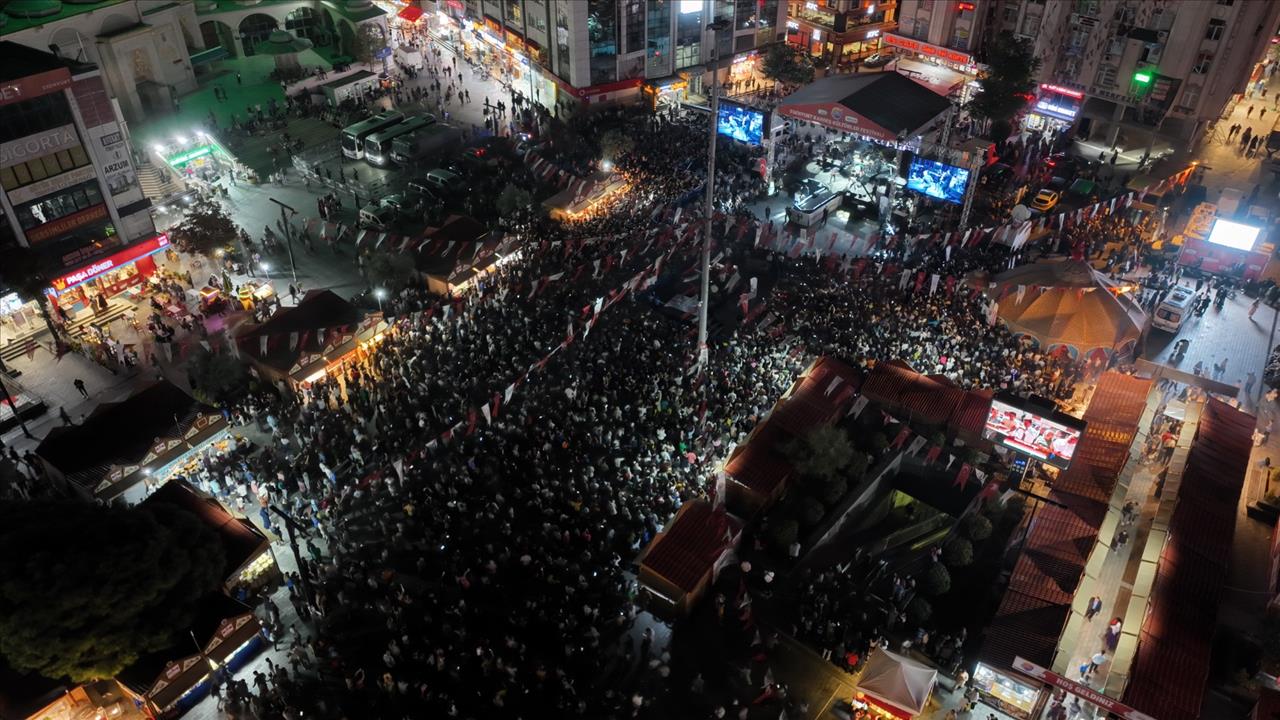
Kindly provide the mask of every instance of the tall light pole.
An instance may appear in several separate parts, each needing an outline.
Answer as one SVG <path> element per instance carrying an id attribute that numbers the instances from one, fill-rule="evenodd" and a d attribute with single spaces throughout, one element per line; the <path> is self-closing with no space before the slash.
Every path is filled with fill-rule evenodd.
<path id="1" fill-rule="evenodd" d="M 728 28 L 728 23 L 722 19 L 715 19 L 706 26 L 711 38 L 711 57 L 712 73 L 707 174 L 705 204 L 705 221 L 701 254 L 701 281 L 698 323 L 698 368 L 705 373 L 709 357 L 708 342 L 708 320 L 710 259 L 714 210 L 716 153 L 717 147 L 719 90 L 718 75 L 718 50 L 716 32 Z M 714 19 L 714 2 L 711 6 Z"/>
<path id="2" fill-rule="evenodd" d="M 274 198 L 269 198 L 270 201 L 281 207 L 281 213 L 282 229 L 285 235 L 286 243 L 293 282 L 296 286 L 297 281 L 296 266 L 292 246 L 292 237 L 291 224 L 289 220 L 289 215 L 297 214 L 296 210 L 289 206 Z"/>

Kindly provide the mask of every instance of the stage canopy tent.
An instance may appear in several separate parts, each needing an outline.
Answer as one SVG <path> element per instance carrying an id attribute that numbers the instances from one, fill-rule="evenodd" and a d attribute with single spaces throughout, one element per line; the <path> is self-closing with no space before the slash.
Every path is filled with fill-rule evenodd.
<path id="1" fill-rule="evenodd" d="M 895 71 L 862 74 L 829 76 L 815 81 L 786 97 L 778 107 L 778 113 L 784 116 L 816 123 L 829 128 L 861 135 L 883 141 L 894 141 L 900 136 L 909 138 L 922 133 L 950 108 L 950 102 L 944 97 Z"/>
<path id="2" fill-rule="evenodd" d="M 999 303 L 998 316 L 1015 334 L 1029 335 L 1049 351 L 1062 347 L 1075 356 L 1101 350 L 1108 354 L 1128 350 L 1140 336 L 1146 315 L 1132 297 L 1132 288 L 1118 285 L 1083 261 L 1060 258 L 1025 265 L 997 275 L 986 284 L 988 296 Z"/>
<path id="3" fill-rule="evenodd" d="M 858 688 L 863 694 L 901 710 L 912 716 L 919 715 L 924 710 L 936 682 L 937 670 L 886 650 L 878 650 L 872 656 L 858 681 Z"/>

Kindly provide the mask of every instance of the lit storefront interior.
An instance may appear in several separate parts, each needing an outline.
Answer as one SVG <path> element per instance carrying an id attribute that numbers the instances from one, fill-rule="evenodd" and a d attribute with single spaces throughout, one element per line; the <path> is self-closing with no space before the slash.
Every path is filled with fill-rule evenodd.
<path id="1" fill-rule="evenodd" d="M 1042 695 L 1042 685 L 1016 677 L 1010 673 L 1001 671 L 981 662 L 976 665 L 973 675 L 973 683 L 985 703 L 1012 717 L 1022 720 L 1031 720 Z"/>
<path id="2" fill-rule="evenodd" d="M 52 304 L 73 318 L 82 312 L 92 312 L 95 307 L 104 307 L 107 300 L 123 293 L 135 300 L 143 294 L 140 286 L 157 271 L 155 254 L 170 246 L 168 235 L 160 234 L 55 278 L 46 292 Z"/>
<path id="3" fill-rule="evenodd" d="M 1050 84 L 1041 84 L 1034 102 L 1024 121 L 1026 128 L 1030 130 L 1041 130 L 1060 131 L 1068 129 L 1075 123 L 1084 100 L 1084 93 L 1072 89 Z"/>

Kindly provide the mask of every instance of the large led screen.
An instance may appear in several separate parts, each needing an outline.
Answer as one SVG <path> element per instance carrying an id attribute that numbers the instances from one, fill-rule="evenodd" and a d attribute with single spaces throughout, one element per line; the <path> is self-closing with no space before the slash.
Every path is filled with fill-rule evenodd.
<path id="1" fill-rule="evenodd" d="M 763 142 L 765 130 L 765 112 L 733 103 L 721 102 L 718 109 L 717 129 L 719 133 L 748 144 L 759 145 Z"/>
<path id="2" fill-rule="evenodd" d="M 918 192 L 940 200 L 957 204 L 963 204 L 965 191 L 970 173 L 968 169 L 953 166 L 918 157 L 913 159 L 908 172 L 907 187 Z"/>
<path id="3" fill-rule="evenodd" d="M 1259 236 L 1261 228 L 1217 218 L 1208 237 L 1208 242 L 1247 252 L 1253 250 Z"/>
<path id="4" fill-rule="evenodd" d="M 1065 468 L 1070 464 L 1083 432 L 1083 426 L 1073 419 L 1054 420 L 1032 411 L 1018 407 L 1000 399 L 994 399 L 990 407 L 983 432 L 983 437 L 1011 449 L 1060 468 Z"/>

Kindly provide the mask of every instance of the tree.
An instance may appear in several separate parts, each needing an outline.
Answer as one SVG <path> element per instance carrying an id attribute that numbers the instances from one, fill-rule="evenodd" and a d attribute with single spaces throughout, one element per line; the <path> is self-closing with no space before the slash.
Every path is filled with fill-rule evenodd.
<path id="1" fill-rule="evenodd" d="M 387 46 L 380 26 L 371 24 L 365 24 L 360 26 L 355 36 L 351 54 L 357 62 L 372 65 L 378 52 Z"/>
<path id="2" fill-rule="evenodd" d="M 968 539 L 956 536 L 949 540 L 943 547 L 943 560 L 947 566 L 954 568 L 964 567 L 973 563 L 973 545 Z"/>
<path id="3" fill-rule="evenodd" d="M 248 376 L 244 366 L 238 359 L 227 353 L 215 353 L 200 347 L 194 353 L 188 363 L 188 370 L 193 382 L 193 395 L 203 402 L 216 406 L 221 406 L 241 396 L 247 384 Z"/>
<path id="4" fill-rule="evenodd" d="M 918 626 L 922 625 L 928 621 L 932 614 L 932 605 L 924 598 L 917 596 L 912 599 L 908 604 L 906 610 L 907 617 L 910 624 Z"/>
<path id="5" fill-rule="evenodd" d="M 161 513 L 142 508 L 114 508 L 76 501 L 38 501 L 0 504 L 0 653 L 15 670 L 79 682 L 114 676 L 144 654 L 164 650 L 180 639 L 192 621 L 197 602 L 216 589 L 223 579 L 225 556 L 217 535 L 189 513 L 171 508 Z"/>
<path id="6" fill-rule="evenodd" d="M 840 475 L 836 475 L 826 481 L 820 489 L 818 498 L 822 503 L 828 507 L 833 507 L 841 502 L 848 492 L 848 482 L 844 476 Z"/>
<path id="7" fill-rule="evenodd" d="M 403 287 L 410 275 L 412 267 L 412 260 L 407 256 L 398 254 L 376 253 L 368 257 L 366 268 L 369 279 L 379 287 L 395 291 Z"/>
<path id="8" fill-rule="evenodd" d="M 925 574 L 921 583 L 921 588 L 924 593 L 935 597 L 946 594 L 950 590 L 951 582 L 950 574 L 946 567 L 940 563 L 933 563 Z"/>
<path id="9" fill-rule="evenodd" d="M 814 66 L 811 58 L 801 48 L 785 43 L 777 43 L 772 45 L 766 50 L 761 67 L 762 72 L 765 76 L 778 82 L 794 85 L 801 85 L 811 82 L 814 77 Z"/>
<path id="10" fill-rule="evenodd" d="M 770 531 L 770 537 L 777 549 L 785 553 L 796 540 L 798 537 L 799 528 L 798 524 L 794 519 L 788 518 L 784 518 L 774 522 Z"/>
<path id="11" fill-rule="evenodd" d="M 825 513 L 825 509 L 822 503 L 811 497 L 803 497 L 798 501 L 796 516 L 803 527 L 807 528 L 811 528 L 817 525 L 821 520 Z"/>
<path id="12" fill-rule="evenodd" d="M 601 150 L 601 158 L 615 162 L 628 153 L 634 148 L 635 141 L 632 135 L 619 129 L 610 129 L 602 134 L 599 139 Z"/>
<path id="13" fill-rule="evenodd" d="M 218 249 L 231 248 L 239 228 L 220 204 L 213 200 L 200 198 L 196 200 L 188 209 L 182 222 L 172 229 L 171 235 L 176 245 L 184 251 L 212 257 Z"/>
<path id="14" fill-rule="evenodd" d="M 48 296 L 44 293 L 51 285 L 49 275 L 39 258 L 30 248 L 13 248 L 0 259 L 0 274 L 8 285 L 17 290 L 26 298 L 33 298 L 36 302 L 46 326 L 55 341 L 61 343 L 63 339 L 60 326 L 54 322 L 50 311 Z"/>
<path id="15" fill-rule="evenodd" d="M 842 430 L 833 426 L 821 426 L 800 437 L 794 438 L 785 443 L 782 448 L 784 454 L 795 469 L 804 476 L 819 479 L 827 479 L 833 477 L 850 464 L 853 457 L 854 449 L 848 435 Z"/>
<path id="16" fill-rule="evenodd" d="M 992 529 L 992 523 L 988 518 L 978 513 L 971 513 L 965 517 L 962 523 L 962 531 L 971 541 L 980 542 L 986 539 L 991 535 Z"/>
<path id="17" fill-rule="evenodd" d="M 845 475 L 854 482 L 858 482 L 864 479 L 869 468 L 870 458 L 866 453 L 855 450 L 848 464 L 845 469 Z"/>
<path id="18" fill-rule="evenodd" d="M 519 210 L 526 208 L 532 204 L 532 198 L 529 192 L 508 182 L 495 200 L 495 208 L 502 217 L 509 217 Z"/>
<path id="19" fill-rule="evenodd" d="M 987 71 L 980 79 L 981 88 L 968 107 L 970 113 L 976 117 L 994 122 L 1012 120 L 1024 109 L 1037 86 L 1035 78 L 1041 63 L 1034 55 L 1031 43 L 1005 30 L 997 35 L 988 46 L 986 61 Z"/>

